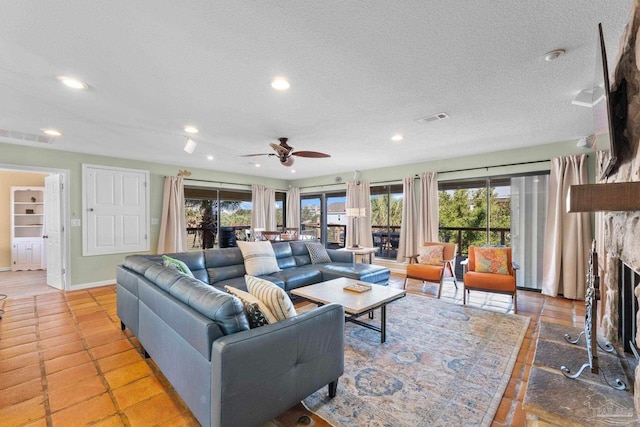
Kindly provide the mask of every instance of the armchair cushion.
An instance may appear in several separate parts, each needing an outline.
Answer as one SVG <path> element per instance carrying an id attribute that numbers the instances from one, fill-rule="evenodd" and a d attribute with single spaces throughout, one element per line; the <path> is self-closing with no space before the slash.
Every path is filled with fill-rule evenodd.
<path id="1" fill-rule="evenodd" d="M 418 263 L 423 264 L 437 266 L 443 266 L 443 258 L 444 246 L 440 245 L 430 245 L 428 246 L 423 246 L 420 248 L 420 252 L 418 256 Z"/>
<path id="2" fill-rule="evenodd" d="M 479 273 L 491 273 L 496 274 L 509 275 L 508 260 L 507 252 L 506 248 L 485 247 L 475 247 L 475 271 Z"/>

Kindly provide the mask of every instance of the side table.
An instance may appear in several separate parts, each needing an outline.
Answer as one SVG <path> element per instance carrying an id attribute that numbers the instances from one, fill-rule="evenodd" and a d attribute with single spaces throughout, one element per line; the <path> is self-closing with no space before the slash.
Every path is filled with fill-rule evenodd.
<path id="1" fill-rule="evenodd" d="M 373 255 L 377 252 L 379 248 L 375 247 L 367 247 L 349 248 L 348 247 L 337 249 L 340 251 L 346 251 L 354 253 L 356 255 L 360 255 L 363 263 L 365 263 L 365 256 L 368 264 L 372 264 L 373 259 Z"/>

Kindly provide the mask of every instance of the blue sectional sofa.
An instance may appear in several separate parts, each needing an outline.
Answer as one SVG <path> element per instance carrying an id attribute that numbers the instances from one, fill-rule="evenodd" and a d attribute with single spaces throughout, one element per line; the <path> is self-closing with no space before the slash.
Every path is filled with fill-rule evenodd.
<path id="1" fill-rule="evenodd" d="M 238 248 L 225 248 L 174 254 L 170 256 L 185 262 L 196 278 L 192 278 L 163 265 L 161 255 L 130 255 L 117 268 L 117 312 L 123 329 L 128 328 L 139 340 L 147 356 L 151 357 L 203 426 L 258 426 L 283 412 L 323 386 L 328 385 L 330 398 L 335 396 L 338 378 L 343 374 L 344 354 L 344 310 L 340 305 L 329 304 L 280 322 L 250 330 L 241 302 L 223 290 L 225 285 L 245 289 L 243 256 Z M 354 263 L 353 253 L 328 250 L 332 263 L 312 264 L 304 242 L 277 242 L 273 246 L 281 271 L 262 277 L 287 290 L 339 277 L 348 277 L 379 284 L 388 284 L 389 270 L 379 266 Z"/>

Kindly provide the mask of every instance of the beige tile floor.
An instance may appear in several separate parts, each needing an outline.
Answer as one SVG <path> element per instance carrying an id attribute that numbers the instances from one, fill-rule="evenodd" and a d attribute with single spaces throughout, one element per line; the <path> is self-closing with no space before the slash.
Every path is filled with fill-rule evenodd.
<path id="1" fill-rule="evenodd" d="M 109 286 L 65 293 L 48 289 L 43 283 L 44 274 L 30 273 L 4 273 L 0 274 L 0 293 L 11 293 L 11 298 L 0 302 L 0 307 L 6 311 L 0 323 L 0 423 L 3 427 L 20 426 L 197 426 L 197 421 L 151 360 L 142 358 L 139 342 L 127 331 L 121 333 L 116 312 L 115 286 Z M 508 386 L 494 420 L 493 426 L 522 426 L 525 420 L 522 403 L 533 358 L 540 320 L 571 326 L 582 326 L 584 321 L 584 302 L 542 296 L 538 293 L 519 291 L 518 296 L 518 312 L 532 319 Z M 510 296 L 472 292 L 469 304 L 489 309 L 506 312 L 512 309 Z M 276 419 L 283 426 L 296 426 L 301 415 L 310 415 L 299 404 Z M 408 293 L 436 297 L 436 285 L 423 285 L 418 281 L 409 281 Z M 441 299 L 461 304 L 462 293 L 449 283 L 444 285 Z M 402 287 L 403 277 L 393 275 L 391 286 Z M 329 425 L 312 416 L 311 425 L 322 426 Z M 20 283 L 24 284 L 24 295 L 20 296 Z"/>

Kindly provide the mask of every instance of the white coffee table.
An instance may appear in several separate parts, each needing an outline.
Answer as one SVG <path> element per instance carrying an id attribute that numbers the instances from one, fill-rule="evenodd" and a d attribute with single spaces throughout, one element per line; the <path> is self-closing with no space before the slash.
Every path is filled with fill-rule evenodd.
<path id="1" fill-rule="evenodd" d="M 386 342 L 386 304 L 406 296 L 406 290 L 363 282 L 347 278 L 336 279 L 298 288 L 291 291 L 292 294 L 303 298 L 311 302 L 321 305 L 332 303 L 337 303 L 343 306 L 346 314 L 345 320 L 376 331 L 381 333 L 381 343 Z M 360 321 L 356 318 L 368 313 L 372 319 L 374 310 L 380 308 L 381 314 L 380 326 L 374 325 Z M 361 283 L 372 286 L 370 290 L 361 293 L 344 290 L 345 287 L 357 283 Z"/>

